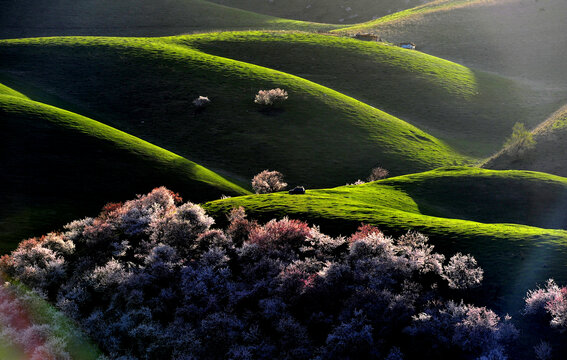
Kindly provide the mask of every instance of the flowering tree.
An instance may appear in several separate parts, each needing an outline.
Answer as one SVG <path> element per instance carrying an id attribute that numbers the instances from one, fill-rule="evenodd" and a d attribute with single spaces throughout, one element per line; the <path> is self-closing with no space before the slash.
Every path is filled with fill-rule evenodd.
<path id="1" fill-rule="evenodd" d="M 267 90 L 260 90 L 255 97 L 254 102 L 258 104 L 267 106 L 271 106 L 275 104 L 280 103 L 288 99 L 288 94 L 285 90 L 278 88 Z"/>
<path id="2" fill-rule="evenodd" d="M 262 194 L 280 191 L 285 189 L 287 187 L 287 183 L 283 182 L 283 174 L 277 171 L 264 170 L 253 177 L 252 182 L 252 187 L 254 191 L 258 194 Z"/>
<path id="3" fill-rule="evenodd" d="M 110 358 L 141 358 L 164 359 L 193 358 L 283 359 L 434 358 L 505 358 L 506 344 L 517 335 L 508 318 L 502 319 L 491 310 L 450 300 L 454 289 L 477 285 L 478 272 L 474 258 L 462 255 L 444 266 L 445 256 L 434 252 L 425 235 L 410 232 L 396 239 L 387 236 L 373 226 L 363 226 L 350 237 L 331 237 L 301 221 L 285 218 L 261 224 L 247 218 L 242 207 L 231 212 L 227 231 L 212 228 L 214 222 L 199 205 L 183 203 L 175 194 L 162 187 L 134 200 L 108 206 L 95 218 L 85 218 L 66 225 L 64 231 L 22 242 L 15 251 L 0 260 L 0 270 L 32 287 L 80 325 Z"/>
<path id="4" fill-rule="evenodd" d="M 567 328 L 567 288 L 558 286 L 553 279 L 548 279 L 544 288 L 538 288 L 534 290 L 529 290 L 526 296 L 525 301 L 524 313 L 528 315 L 539 315 L 539 316 L 547 314 L 550 318 L 550 325 L 563 331 Z"/>
<path id="5" fill-rule="evenodd" d="M 380 180 L 385 178 L 389 175 L 389 171 L 381 167 L 377 167 L 372 169 L 370 174 L 367 180 L 369 181 L 373 181 Z"/>

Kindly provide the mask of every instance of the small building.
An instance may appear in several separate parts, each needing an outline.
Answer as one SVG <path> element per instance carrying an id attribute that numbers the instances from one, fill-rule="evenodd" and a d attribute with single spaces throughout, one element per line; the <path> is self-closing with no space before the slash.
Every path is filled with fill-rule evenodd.
<path id="1" fill-rule="evenodd" d="M 356 39 L 366 41 L 380 41 L 379 37 L 377 35 L 368 33 L 358 33 L 354 35 L 355 40 Z"/>
<path id="2" fill-rule="evenodd" d="M 306 191 L 304 187 L 302 186 L 297 186 L 293 189 L 289 190 L 289 194 L 291 195 L 298 194 L 305 194 Z"/>
<path id="3" fill-rule="evenodd" d="M 405 49 L 415 50 L 416 49 L 416 45 L 414 43 L 410 42 L 403 42 L 405 43 L 401 43 L 400 46 L 401 47 Z"/>

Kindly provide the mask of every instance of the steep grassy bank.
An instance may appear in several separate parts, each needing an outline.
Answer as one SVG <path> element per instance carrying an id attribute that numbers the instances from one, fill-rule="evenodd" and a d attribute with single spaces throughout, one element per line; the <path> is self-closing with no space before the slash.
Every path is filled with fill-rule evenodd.
<path id="1" fill-rule="evenodd" d="M 559 35 L 567 32 L 567 24 L 564 20 L 567 9 L 567 2 L 560 0 L 535 1 L 531 0 L 481 0 L 477 1 L 441 0 L 373 21 L 338 30 L 341 34 L 362 31 L 372 31 L 393 42 L 412 41 L 416 44 L 419 50 L 476 68 L 531 81 L 552 94 L 559 89 L 565 91 L 566 77 L 565 48 L 567 44 L 567 38 Z"/>
<path id="2" fill-rule="evenodd" d="M 564 162 L 567 157 L 567 149 L 564 144 L 567 142 L 567 106 L 564 106 L 553 114 L 548 119 L 533 130 L 532 134 L 535 144 L 533 148 L 517 151 L 513 151 L 510 149 L 503 149 L 485 162 L 482 166 L 489 169 L 510 169 L 529 170 L 545 172 L 562 176 L 567 176 L 567 164 Z"/>
<path id="3" fill-rule="evenodd" d="M 554 99 L 540 97 L 542 92 L 505 78 L 468 68 L 461 65 L 416 51 L 402 49 L 387 43 L 361 41 L 347 38 L 295 32 L 222 32 L 170 38 L 173 42 L 187 45 L 212 54 L 244 61 L 294 74 L 334 89 L 376 107 L 413 124 L 463 151 L 478 156 L 487 156 L 498 150 L 516 122 L 521 122 L 534 127 L 545 119 L 556 107 Z"/>

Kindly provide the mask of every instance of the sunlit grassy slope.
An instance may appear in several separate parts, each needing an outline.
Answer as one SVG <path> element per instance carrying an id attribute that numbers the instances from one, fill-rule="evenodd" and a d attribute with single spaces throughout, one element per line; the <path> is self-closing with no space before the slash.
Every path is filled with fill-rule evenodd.
<path id="1" fill-rule="evenodd" d="M 155 187 L 164 185 L 174 189 L 189 200 L 200 201 L 218 198 L 223 194 L 240 195 L 248 192 L 209 170 L 175 154 L 93 120 L 64 110 L 16 96 L 0 95 L 0 145 L 0 181 L 2 188 L 0 195 L 0 248 L 2 252 L 12 248 L 23 238 L 42 234 L 58 228 L 67 222 L 89 214 L 95 214 L 108 202 L 132 198 L 138 193 L 146 193 Z"/>
<path id="2" fill-rule="evenodd" d="M 292 218 L 299 218 L 321 225 L 323 231 L 347 234 L 354 230 L 361 222 L 373 224 L 390 234 L 400 233 L 412 229 L 428 234 L 440 250 L 449 255 L 458 251 L 472 253 L 486 271 L 487 283 L 495 286 L 500 290 L 494 295 L 507 297 L 501 306 L 507 306 L 505 302 L 515 297 L 520 302 L 528 288 L 550 276 L 567 280 L 567 232 L 563 230 L 545 229 L 541 227 L 564 228 L 567 224 L 567 179 L 541 173 L 516 171 L 493 171 L 470 168 L 453 167 L 417 174 L 402 176 L 356 186 L 344 186 L 330 189 L 310 190 L 304 195 L 289 195 L 285 193 L 246 196 L 206 203 L 204 207 L 221 219 L 232 207 L 243 206 L 251 217 L 265 220 L 286 215 Z"/>
<path id="3" fill-rule="evenodd" d="M 11 38 L 41 36 L 77 35 L 130 36 L 160 36 L 207 30 L 240 29 L 295 29 L 313 31 L 325 31 L 340 27 L 339 25 L 321 24 L 283 19 L 225 6 L 202 0 L 101 0 L 97 1 L 85 0 L 29 0 L 24 2 L 20 1 L 2 1 L 0 15 L 0 38 Z"/>
<path id="4" fill-rule="evenodd" d="M 564 18 L 567 13 L 567 3 L 563 0 L 547 0 L 543 1 L 525 0 L 439 0 L 420 7 L 408 10 L 370 22 L 336 31 L 347 33 L 362 31 L 369 31 L 377 33 L 387 40 L 394 42 L 413 41 L 417 46 L 422 51 L 477 68 L 540 82 L 542 86 L 551 91 L 558 87 L 564 90 L 567 77 L 565 54 L 567 37 L 561 35 L 567 33 L 567 23 Z"/>
<path id="5" fill-rule="evenodd" d="M 530 126 L 535 126 L 544 120 L 556 108 L 556 99 L 540 97 L 546 94 L 515 82 L 416 51 L 407 50 L 384 43 L 362 41 L 340 37 L 294 32 L 221 32 L 171 38 L 174 42 L 197 48 L 205 52 L 257 64 L 297 75 L 334 89 L 374 106 L 413 124 L 463 151 L 480 156 L 487 156 L 498 150 L 516 122 L 522 122 Z"/>
<path id="6" fill-rule="evenodd" d="M 564 106 L 539 126 L 532 131 L 533 137 L 536 143 L 534 147 L 523 151 L 520 153 L 515 153 L 505 149 L 499 152 L 484 163 L 483 167 L 491 169 L 518 169 L 540 171 L 567 177 L 567 148 L 565 145 L 567 142 L 567 106 Z"/>
<path id="7" fill-rule="evenodd" d="M 211 0 L 214 2 L 225 5 L 239 8 L 270 15 L 291 19 L 329 23 L 346 24 L 358 23 L 362 21 L 367 21 L 419 5 L 432 0 L 378 0 L 301 0 L 269 1 L 265 0 Z"/>
<path id="8" fill-rule="evenodd" d="M 371 168 L 379 163 L 395 174 L 409 173 L 469 161 L 441 141 L 397 118 L 333 90 L 295 76 L 250 64 L 210 55 L 173 43 L 168 39 L 67 37 L 0 41 L 0 73 L 36 86 L 72 104 L 84 114 L 194 160 L 212 169 L 222 169 L 239 176 L 246 182 L 255 174 L 267 168 L 275 168 L 284 173 L 291 185 L 301 183 L 310 186 L 331 186 L 353 181 L 366 176 Z M 277 109 L 266 111 L 253 102 L 257 90 L 281 87 L 288 91 L 290 98 Z M 200 95 L 209 97 L 213 103 L 202 111 L 197 111 L 191 102 Z"/>

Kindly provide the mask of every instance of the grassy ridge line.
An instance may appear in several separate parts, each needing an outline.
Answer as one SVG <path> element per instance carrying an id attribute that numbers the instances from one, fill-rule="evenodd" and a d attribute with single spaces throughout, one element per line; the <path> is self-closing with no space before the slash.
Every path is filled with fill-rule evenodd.
<path id="1" fill-rule="evenodd" d="M 41 36 L 88 35 L 111 36 L 162 36 L 180 34 L 189 32 L 232 29 L 290 29 L 310 31 L 326 31 L 339 28 L 342 25 L 324 24 L 284 19 L 230 7 L 202 0 L 169 0 L 165 1 L 147 0 L 124 0 L 120 1 L 102 0 L 95 2 L 87 0 L 59 0 L 55 2 L 47 0 L 31 0 L 25 3 L 11 2 L 4 3 L 0 16 L 0 38 L 16 38 Z"/>
<path id="2" fill-rule="evenodd" d="M 207 166 L 220 168 L 248 177 L 268 167 L 276 166 L 293 181 L 322 186 L 352 181 L 364 174 L 379 160 L 395 174 L 426 170 L 446 165 L 467 163 L 472 159 L 459 154 L 441 141 L 403 121 L 346 95 L 299 77 L 267 68 L 204 53 L 175 43 L 168 39 L 65 37 L 62 38 L 20 39 L 0 41 L 0 52 L 5 55 L 3 70 L 17 77 L 20 70 L 27 69 L 23 81 L 40 84 L 55 93 L 73 94 L 76 102 L 99 112 L 98 118 L 103 118 L 113 126 L 183 155 L 188 154 L 197 159 L 214 159 Z M 290 94 L 290 98 L 274 116 L 268 116 L 253 105 L 250 89 L 284 87 Z M 191 119 L 187 116 L 191 106 L 189 101 L 197 95 L 208 95 L 214 100 L 211 106 Z M 164 102 L 148 100 L 148 94 L 162 96 Z M 96 78 L 83 76 L 94 71 L 101 73 Z M 36 60 L 44 58 L 54 63 L 43 62 L 39 67 Z M 131 112 L 141 104 L 145 111 Z M 260 146 L 264 154 L 263 159 L 257 156 Z M 336 159 L 353 159 L 347 164 Z M 70 73 L 81 77 L 78 82 Z"/>
<path id="3" fill-rule="evenodd" d="M 417 51 L 407 50 L 379 42 L 367 42 L 348 38 L 296 32 L 267 32 L 249 31 L 200 34 L 188 36 L 172 37 L 171 41 L 195 48 L 207 53 L 255 64 L 297 75 L 346 94 L 417 126 L 461 151 L 472 156 L 485 157 L 499 150 L 504 140 L 510 133 L 514 122 L 523 122 L 533 127 L 544 119 L 554 107 L 533 102 L 543 94 L 518 82 L 473 69 Z"/>
<path id="4" fill-rule="evenodd" d="M 29 99 L 28 97 L 21 93 L 5 85 L 0 83 L 0 95 L 11 96 L 13 96 L 25 99 Z"/>
<path id="5" fill-rule="evenodd" d="M 118 149 L 127 151 L 147 159 L 151 159 L 180 173 L 192 180 L 202 182 L 234 194 L 246 194 L 250 192 L 234 184 L 215 173 L 195 163 L 169 151 L 161 148 L 143 140 L 99 122 L 62 109 L 30 100 L 14 98 L 0 95 L 0 105 L 1 109 L 17 112 L 32 111 L 40 112 L 46 115 L 46 119 L 60 126 L 79 133 L 105 141 L 112 142 Z"/>
<path id="6" fill-rule="evenodd" d="M 468 99 L 477 94 L 479 89 L 476 83 L 475 76 L 471 69 L 456 63 L 420 52 L 411 51 L 381 43 L 367 42 L 346 38 L 305 33 L 291 32 L 274 32 L 246 31 L 244 32 L 222 32 L 171 37 L 170 41 L 194 47 L 208 53 L 209 49 L 220 50 L 225 45 L 231 45 L 235 43 L 258 43 L 262 45 L 286 45 L 291 44 L 296 45 L 301 44 L 333 48 L 353 54 L 373 57 L 377 63 L 390 67 L 397 70 L 418 75 L 431 85 L 443 89 L 448 93 L 463 99 Z M 270 48 L 272 52 L 278 53 L 278 49 Z"/>
<path id="7" fill-rule="evenodd" d="M 409 230 L 415 230 L 427 234 L 439 250 L 448 256 L 458 252 L 473 254 L 485 271 L 485 291 L 489 292 L 485 298 L 488 303 L 496 302 L 503 312 L 518 313 L 522 306 L 521 301 L 527 290 L 551 277 L 567 281 L 567 231 L 507 223 L 484 223 L 475 221 L 437 217 L 422 214 L 421 200 L 404 190 L 404 182 L 419 182 L 419 178 L 431 178 L 449 176 L 451 172 L 460 172 L 462 177 L 466 177 L 467 170 L 450 168 L 425 173 L 403 176 L 357 186 L 344 186 L 331 189 L 309 190 L 302 196 L 281 193 L 247 196 L 204 203 L 204 208 L 220 220 L 234 207 L 243 206 L 251 217 L 266 221 L 274 217 L 288 216 L 305 220 L 311 223 L 320 225 L 323 232 L 349 234 L 362 222 L 375 225 L 389 234 L 399 234 Z M 567 187 L 567 179 L 542 174 L 516 171 L 504 172 L 470 169 L 470 182 L 483 182 L 477 175 L 524 178 L 527 182 L 534 181 L 549 182 L 563 187 Z M 457 197 L 463 195 L 454 193 L 447 187 L 445 192 Z"/>
<path id="8" fill-rule="evenodd" d="M 359 0 L 355 1 L 303 0 L 271 1 L 257 0 L 211 0 L 214 2 L 259 13 L 292 19 L 330 23 L 352 24 L 370 20 L 390 13 L 399 11 L 419 5 L 429 0 L 409 0 L 405 1 L 393 0 Z"/>
<path id="9" fill-rule="evenodd" d="M 410 18 L 416 18 L 424 15 L 442 11 L 446 11 L 474 5 L 481 4 L 493 1 L 494 0 L 438 0 L 426 4 L 391 14 L 378 19 L 340 29 L 333 30 L 330 32 L 349 34 L 364 31 L 371 31 L 381 25 L 391 24 L 404 21 Z"/>

